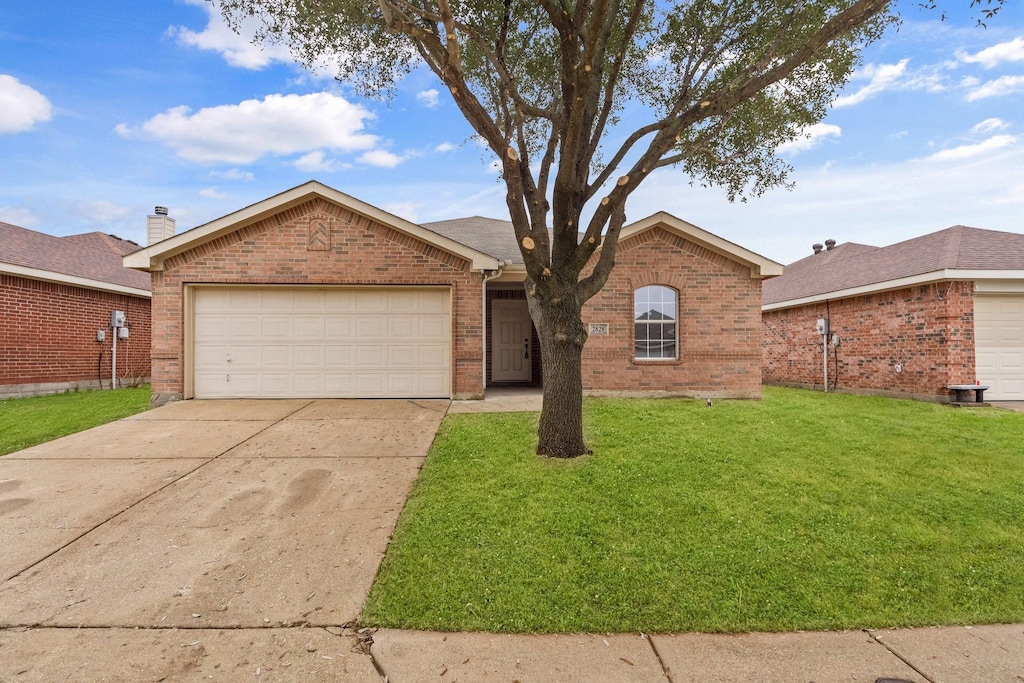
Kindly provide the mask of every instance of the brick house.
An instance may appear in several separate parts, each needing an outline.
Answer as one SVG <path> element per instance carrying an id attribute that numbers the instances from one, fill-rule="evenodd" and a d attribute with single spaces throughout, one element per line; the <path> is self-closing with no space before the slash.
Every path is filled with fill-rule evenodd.
<path id="1" fill-rule="evenodd" d="M 525 269 L 509 223 L 480 217 L 416 225 L 316 182 L 310 182 L 126 256 L 124 265 L 153 273 L 153 402 L 187 398 L 240 397 L 425 397 L 482 398 L 489 384 L 540 384 L 544 368 L 523 292 Z M 592 332 L 584 353 L 584 387 L 589 394 L 760 397 L 760 279 L 781 273 L 781 266 L 669 215 L 657 214 L 623 229 L 617 265 L 605 289 L 589 302 L 583 315 Z"/>
<path id="2" fill-rule="evenodd" d="M 150 375 L 150 287 L 148 274 L 124 268 L 121 258 L 140 247 L 136 243 L 98 232 L 57 237 L 0 222 L 0 331 L 0 398 L 36 395 L 110 386 L 114 337 L 110 329 L 111 313 L 116 310 L 125 312 L 130 336 L 117 342 L 117 373 L 120 383 L 141 381 Z M 103 331 L 104 341 L 97 341 L 97 331 Z"/>
<path id="3" fill-rule="evenodd" d="M 950 395 L 947 385 L 981 382 L 991 387 L 984 397 L 990 400 L 1024 400 L 1024 235 L 957 226 L 882 248 L 852 243 L 815 245 L 815 253 L 786 267 L 785 275 L 765 283 L 762 311 L 764 338 L 762 369 L 765 383 L 822 388 L 825 372 L 822 338 L 816 331 L 817 319 L 829 320 L 830 335 L 837 335 L 838 345 L 828 344 L 828 389 L 942 401 Z"/>

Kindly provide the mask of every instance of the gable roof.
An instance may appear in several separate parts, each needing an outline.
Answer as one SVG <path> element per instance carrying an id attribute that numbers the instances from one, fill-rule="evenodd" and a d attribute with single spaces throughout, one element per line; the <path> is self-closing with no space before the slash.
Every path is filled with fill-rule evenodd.
<path id="1" fill-rule="evenodd" d="M 853 243 L 846 243 L 807 257 L 787 266 L 784 276 L 765 283 L 763 290 L 763 309 L 768 310 L 898 288 L 935 281 L 953 279 L 1024 279 L 1024 234 L 987 230 L 962 226 L 956 226 L 881 248 Z"/>
<path id="2" fill-rule="evenodd" d="M 525 264 L 518 246 L 511 221 L 477 216 L 463 218 L 425 223 L 421 224 L 424 228 L 481 251 L 510 264 Z"/>
<path id="3" fill-rule="evenodd" d="M 126 267 L 150 271 L 161 270 L 166 259 L 271 216 L 319 197 L 445 251 L 467 259 L 474 270 L 496 270 L 503 264 L 493 256 L 434 232 L 315 181 L 310 181 L 205 224 L 191 229 L 128 255 L 123 259 Z"/>
<path id="4" fill-rule="evenodd" d="M 97 232 L 63 237 L 58 237 L 0 222 L 0 272 L 26 278 L 56 282 L 94 289 L 150 297 L 150 275 L 125 268 L 122 263 L 122 256 L 140 248 L 133 242 Z"/>

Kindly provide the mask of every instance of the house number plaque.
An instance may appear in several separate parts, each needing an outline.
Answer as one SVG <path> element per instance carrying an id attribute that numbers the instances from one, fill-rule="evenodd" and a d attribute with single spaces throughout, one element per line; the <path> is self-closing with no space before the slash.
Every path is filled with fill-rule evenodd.
<path id="1" fill-rule="evenodd" d="M 589 323 L 589 335 L 594 336 L 607 336 L 609 333 L 609 323 Z"/>

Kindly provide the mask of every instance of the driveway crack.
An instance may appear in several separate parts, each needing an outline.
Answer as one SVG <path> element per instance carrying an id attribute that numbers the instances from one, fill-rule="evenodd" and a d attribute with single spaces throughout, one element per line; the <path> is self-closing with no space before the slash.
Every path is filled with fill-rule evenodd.
<path id="1" fill-rule="evenodd" d="M 658 662 L 662 669 L 663 674 L 670 683 L 675 683 L 672 677 L 670 668 L 666 665 L 651 636 L 647 634 L 641 633 L 641 638 L 647 640 L 651 648 L 655 655 Z"/>
<path id="2" fill-rule="evenodd" d="M 869 636 L 873 640 L 882 646 L 923 678 L 929 683 L 936 683 L 935 679 L 931 678 L 923 671 L 916 666 L 908 659 L 891 647 L 884 641 L 876 636 L 872 631 L 864 630 L 863 632 Z"/>

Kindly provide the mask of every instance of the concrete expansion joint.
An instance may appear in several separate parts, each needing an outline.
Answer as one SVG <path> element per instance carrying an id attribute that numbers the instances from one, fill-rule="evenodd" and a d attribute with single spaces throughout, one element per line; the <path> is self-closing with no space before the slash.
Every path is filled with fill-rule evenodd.
<path id="1" fill-rule="evenodd" d="M 670 683 L 675 683 L 672 677 L 670 668 L 666 665 L 651 636 L 644 633 L 640 633 L 641 638 L 648 642 L 659 664 L 666 679 Z"/>
<path id="2" fill-rule="evenodd" d="M 937 681 L 926 674 L 913 663 L 890 646 L 880 638 L 876 636 L 874 632 L 863 628 L 863 632 L 874 641 L 883 647 L 889 652 L 909 667 L 929 683 L 937 683 Z"/>

